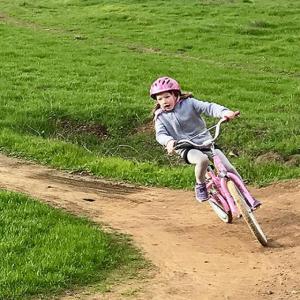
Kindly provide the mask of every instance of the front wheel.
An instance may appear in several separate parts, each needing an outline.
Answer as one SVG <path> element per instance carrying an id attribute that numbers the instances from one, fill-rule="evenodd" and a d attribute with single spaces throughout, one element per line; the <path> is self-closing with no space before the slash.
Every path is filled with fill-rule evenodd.
<path id="1" fill-rule="evenodd" d="M 239 210 L 247 224 L 249 228 L 256 238 L 263 246 L 267 246 L 268 241 L 262 229 L 257 221 L 253 212 L 247 203 L 238 187 L 237 187 L 233 181 L 229 180 L 227 183 L 227 187 L 237 206 Z"/>

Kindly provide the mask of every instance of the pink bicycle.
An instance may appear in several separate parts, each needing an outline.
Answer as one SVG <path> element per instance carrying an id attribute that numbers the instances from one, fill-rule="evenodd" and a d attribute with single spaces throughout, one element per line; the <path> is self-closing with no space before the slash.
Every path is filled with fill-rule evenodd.
<path id="1" fill-rule="evenodd" d="M 259 202 L 253 198 L 240 177 L 226 169 L 221 160 L 218 156 L 215 150 L 215 140 L 219 137 L 221 124 L 227 121 L 227 119 L 221 119 L 217 124 L 205 130 L 205 131 L 210 131 L 215 128 L 215 133 L 213 138 L 206 141 L 201 145 L 193 143 L 191 140 L 183 139 L 176 142 L 175 149 L 184 149 L 188 147 L 191 147 L 199 149 L 205 153 L 209 150 L 211 159 L 213 164 L 208 167 L 206 175 L 206 184 L 209 196 L 209 200 L 208 201 L 214 211 L 223 222 L 232 223 L 234 217 L 243 217 L 251 231 L 259 242 L 264 246 L 268 246 L 268 241 L 261 227 L 257 221 L 254 212 Z M 235 114 L 238 115 L 239 111 Z"/>

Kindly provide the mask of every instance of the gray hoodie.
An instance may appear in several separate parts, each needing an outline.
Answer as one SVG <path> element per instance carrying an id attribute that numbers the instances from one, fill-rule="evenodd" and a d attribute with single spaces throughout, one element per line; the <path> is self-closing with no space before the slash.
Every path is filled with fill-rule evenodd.
<path id="1" fill-rule="evenodd" d="M 222 118 L 229 109 L 220 105 L 213 103 L 201 101 L 193 98 L 186 98 L 188 99 L 178 101 L 173 110 L 168 112 L 158 109 L 155 113 L 155 122 L 156 140 L 165 147 L 170 140 L 191 139 L 194 143 L 200 144 L 211 137 L 210 133 L 208 132 L 199 135 L 198 134 L 207 128 L 205 122 L 200 115 L 204 114 L 211 117 Z"/>

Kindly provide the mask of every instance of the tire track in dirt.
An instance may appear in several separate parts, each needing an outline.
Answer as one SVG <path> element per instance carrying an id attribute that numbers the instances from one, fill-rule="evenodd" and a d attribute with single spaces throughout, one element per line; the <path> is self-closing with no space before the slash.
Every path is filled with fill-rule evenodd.
<path id="1" fill-rule="evenodd" d="M 300 299 L 300 262 L 299 258 L 300 248 L 300 184 L 299 180 L 278 183 L 261 189 L 251 189 L 254 195 L 263 201 L 264 205 L 257 212 L 258 219 L 268 236 L 272 240 L 270 248 L 263 248 L 255 241 L 242 220 L 238 220 L 232 225 L 225 224 L 218 220 L 207 204 L 197 204 L 191 191 L 149 188 L 105 181 L 88 176 L 79 176 L 61 172 L 39 165 L 0 155 L 0 188 L 26 193 L 54 206 L 62 208 L 79 215 L 84 215 L 97 222 L 109 224 L 112 228 L 131 235 L 138 247 L 142 248 L 146 255 L 157 267 L 154 276 L 141 282 L 131 283 L 131 290 L 135 284 L 137 292 L 130 296 L 135 299 L 279 299 Z M 104 295 L 95 295 L 80 294 L 66 297 L 63 299 L 124 299 L 116 286 L 115 291 Z"/>

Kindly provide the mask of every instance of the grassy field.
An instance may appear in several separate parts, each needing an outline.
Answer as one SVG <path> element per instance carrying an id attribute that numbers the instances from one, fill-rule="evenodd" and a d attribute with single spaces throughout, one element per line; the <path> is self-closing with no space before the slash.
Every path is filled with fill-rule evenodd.
<path id="1" fill-rule="evenodd" d="M 145 264 L 139 252 L 131 246 L 126 237 L 118 236 L 101 231 L 99 227 L 82 218 L 77 218 L 66 213 L 56 210 L 20 194 L 0 191 L 0 253 L 1 257 L 0 268 L 0 299 L 6 300 L 27 299 L 41 294 L 46 295 L 60 292 L 64 289 L 79 288 L 87 284 L 98 283 L 108 279 L 112 274 L 116 278 L 116 269 L 122 279 L 137 273 Z"/>
<path id="2" fill-rule="evenodd" d="M 62 169 L 85 170 L 99 176 L 144 184 L 188 188 L 193 184 L 193 170 L 175 158 L 167 157 L 161 147 L 156 143 L 151 126 L 151 111 L 153 104 L 149 98 L 148 91 L 150 83 L 159 76 L 167 74 L 179 80 L 184 90 L 192 91 L 197 98 L 211 100 L 241 112 L 241 119 L 227 125 L 219 143 L 226 153 L 233 152 L 239 156 L 231 158 L 244 177 L 254 184 L 265 184 L 277 180 L 299 177 L 299 114 L 300 92 L 299 79 L 300 53 L 299 49 L 300 33 L 299 20 L 300 2 L 272 0 L 216 1 L 107 1 L 85 0 L 12 1 L 2 0 L 0 4 L 1 61 L 0 76 L 0 141 L 1 151 L 39 161 Z"/>

